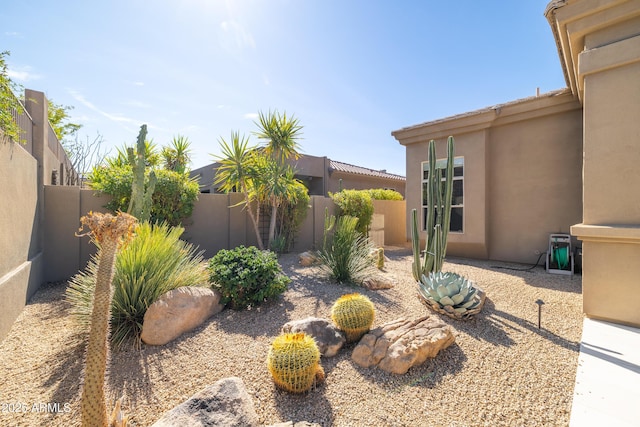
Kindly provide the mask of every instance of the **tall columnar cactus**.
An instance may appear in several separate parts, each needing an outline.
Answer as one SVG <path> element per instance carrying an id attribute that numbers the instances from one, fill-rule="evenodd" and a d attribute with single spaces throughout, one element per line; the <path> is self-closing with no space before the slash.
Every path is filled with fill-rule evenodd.
<path id="1" fill-rule="evenodd" d="M 111 308 L 112 292 L 111 284 L 114 277 L 116 253 L 119 245 L 131 238 L 137 220 L 129 214 L 120 213 L 116 216 L 91 212 L 86 216 L 81 218 L 82 225 L 89 228 L 89 233 L 100 247 L 100 251 L 91 318 L 89 337 L 86 356 L 84 382 L 81 401 L 82 426 L 105 426 L 112 425 L 114 414 L 112 420 L 108 419 L 106 406 L 105 383 L 105 374 L 109 351 L 108 340 Z M 120 420 L 118 425 L 126 425 L 126 420 Z M 119 411 L 119 403 L 115 410 Z"/>
<path id="2" fill-rule="evenodd" d="M 127 212 L 142 221 L 146 221 L 150 220 L 152 201 L 152 197 L 155 187 L 157 179 L 153 169 L 149 174 L 149 179 L 145 189 L 145 172 L 146 168 L 145 145 L 145 141 L 147 133 L 147 127 L 144 123 L 141 127 L 137 140 L 137 146 L 136 151 L 131 147 L 127 148 L 128 159 L 133 171 L 132 194 Z"/>
<path id="3" fill-rule="evenodd" d="M 354 342 L 360 339 L 363 335 L 369 331 L 373 323 L 375 315 L 375 309 L 373 304 L 366 296 L 356 293 L 341 296 L 333 305 L 331 313 L 331 317 L 333 321 L 339 329 L 345 332 L 347 342 Z"/>
<path id="4" fill-rule="evenodd" d="M 308 391 L 316 381 L 321 383 L 324 379 L 324 371 L 319 363 L 320 357 L 320 352 L 313 338 L 303 333 L 286 333 L 277 337 L 272 344 L 267 357 L 267 366 L 276 385 L 280 388 L 293 393 L 302 393 Z"/>
<path id="5" fill-rule="evenodd" d="M 420 237 L 418 227 L 418 217 L 416 209 L 412 209 L 412 243 L 414 260 L 412 266 L 413 275 L 416 281 L 430 272 L 440 272 L 446 253 L 448 234 L 450 225 L 453 182 L 454 152 L 454 139 L 450 136 L 447 142 L 447 161 L 445 182 L 443 183 L 441 170 L 436 168 L 435 140 L 430 140 L 429 145 L 429 171 L 427 183 L 427 201 L 428 205 L 426 223 L 426 229 L 427 235 L 424 254 L 421 259 L 420 250 Z"/>

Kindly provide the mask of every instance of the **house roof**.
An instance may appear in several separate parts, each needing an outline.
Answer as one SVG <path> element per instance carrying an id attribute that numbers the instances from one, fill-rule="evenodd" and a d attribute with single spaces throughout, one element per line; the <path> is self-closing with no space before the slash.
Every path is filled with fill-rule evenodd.
<path id="1" fill-rule="evenodd" d="M 386 170 L 376 170 L 341 162 L 330 159 L 329 172 L 338 171 L 344 173 L 369 176 L 377 178 L 383 178 L 393 180 L 402 181 L 406 181 L 406 178 L 403 176 L 386 172 Z"/>

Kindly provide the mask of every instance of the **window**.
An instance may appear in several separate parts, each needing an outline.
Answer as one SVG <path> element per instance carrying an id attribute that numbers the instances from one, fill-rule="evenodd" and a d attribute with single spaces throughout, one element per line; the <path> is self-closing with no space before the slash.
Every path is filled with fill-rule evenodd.
<path id="1" fill-rule="evenodd" d="M 452 199 L 451 218 L 449 231 L 454 232 L 463 233 L 464 187 L 464 157 L 455 157 L 454 159 Z M 426 230 L 428 199 L 427 195 L 428 189 L 429 162 L 422 162 L 422 230 Z M 440 169 L 442 173 L 442 181 L 446 181 L 446 171 L 447 159 L 438 159 L 436 162 L 436 169 Z"/>

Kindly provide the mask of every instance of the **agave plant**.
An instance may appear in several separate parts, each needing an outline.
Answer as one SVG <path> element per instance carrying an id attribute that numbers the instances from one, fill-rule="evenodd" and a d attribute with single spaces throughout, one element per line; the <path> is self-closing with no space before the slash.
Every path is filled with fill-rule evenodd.
<path id="1" fill-rule="evenodd" d="M 452 272 L 429 272 L 428 276 L 422 275 L 421 279 L 418 283 L 418 290 L 420 295 L 429 306 L 438 312 L 458 319 L 470 317 L 480 312 L 484 303 L 484 293 L 479 289 L 473 286 L 473 282 L 464 277 Z"/>

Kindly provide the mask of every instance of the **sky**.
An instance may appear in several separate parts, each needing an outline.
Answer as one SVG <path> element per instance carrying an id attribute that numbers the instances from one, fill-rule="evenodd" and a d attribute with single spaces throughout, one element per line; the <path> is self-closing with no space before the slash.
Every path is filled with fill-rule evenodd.
<path id="1" fill-rule="evenodd" d="M 192 169 L 211 164 L 220 153 L 219 138 L 229 139 L 233 130 L 249 136 L 254 144 L 261 142 L 254 135 L 258 112 L 276 111 L 297 117 L 302 127 L 301 152 L 405 176 L 405 148 L 390 135 L 394 130 L 530 96 L 566 87 L 552 31 L 543 13 L 549 0 L 487 1 L 384 0 L 161 0 L 61 1 L 32 0 L 28 2 L 4 1 L 0 11 L 0 51 L 11 51 L 6 60 L 12 80 L 26 88 L 41 91 L 56 104 L 71 106 L 70 120 L 83 126 L 78 133 L 81 141 L 102 134 L 105 149 L 134 145 L 141 124 L 148 124 L 148 137 L 161 147 L 177 136 L 185 136 L 192 142 Z"/>

